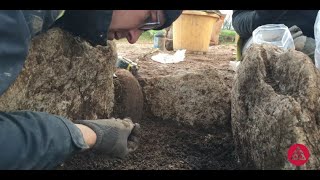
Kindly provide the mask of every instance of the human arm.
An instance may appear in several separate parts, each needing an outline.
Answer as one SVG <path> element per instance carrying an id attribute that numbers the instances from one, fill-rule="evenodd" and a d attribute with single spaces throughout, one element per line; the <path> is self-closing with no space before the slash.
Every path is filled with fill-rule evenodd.
<path id="1" fill-rule="evenodd" d="M 91 150 L 95 153 L 105 158 L 123 158 L 129 153 L 137 149 L 139 142 L 139 137 L 140 125 L 132 123 L 128 118 L 122 120 L 113 118 L 100 120 L 78 120 L 75 124 L 69 120 L 60 116 L 57 116 L 42 112 L 20 111 L 15 112 L 0 112 L 0 164 L 0 169 L 52 169 L 62 163 L 72 155 L 87 150 Z"/>

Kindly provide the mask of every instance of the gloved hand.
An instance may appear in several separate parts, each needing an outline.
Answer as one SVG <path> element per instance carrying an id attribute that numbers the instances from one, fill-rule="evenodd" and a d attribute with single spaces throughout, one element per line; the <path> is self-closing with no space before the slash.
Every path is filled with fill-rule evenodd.
<path id="1" fill-rule="evenodd" d="M 294 41 L 295 47 L 296 50 L 304 53 L 309 56 L 312 60 L 314 63 L 314 53 L 316 46 L 314 38 L 306 37 L 298 26 L 295 25 L 289 28 L 289 29 Z"/>
<path id="2" fill-rule="evenodd" d="M 129 153 L 136 150 L 138 147 L 139 143 L 140 125 L 136 123 L 133 123 L 130 119 L 126 118 L 122 120 L 123 119 L 119 119 L 111 118 L 113 119 L 89 120 L 78 120 L 74 122 L 77 124 L 82 124 L 89 127 L 96 133 L 97 137 L 96 144 L 92 147 L 92 151 L 99 155 L 102 155 L 108 158 L 123 158 Z"/>

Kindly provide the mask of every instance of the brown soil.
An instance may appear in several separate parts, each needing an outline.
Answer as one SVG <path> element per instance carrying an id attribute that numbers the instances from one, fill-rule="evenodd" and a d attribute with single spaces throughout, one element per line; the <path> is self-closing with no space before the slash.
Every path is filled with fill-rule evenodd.
<path id="1" fill-rule="evenodd" d="M 211 69 L 219 69 L 221 72 L 227 85 L 231 88 L 231 85 L 233 80 L 234 72 L 229 65 L 229 61 L 234 61 L 236 57 L 236 44 L 231 44 L 210 46 L 208 52 L 204 54 L 187 52 L 186 56 L 184 61 L 174 64 L 164 64 L 153 61 L 151 58 L 154 55 L 161 52 L 153 48 L 153 44 L 149 43 L 137 43 L 135 46 L 123 41 L 119 41 L 115 44 L 117 44 L 118 55 L 125 57 L 133 61 L 138 63 L 139 67 L 137 78 L 140 79 L 139 77 L 147 77 L 162 76 L 160 75 L 166 76 L 178 71 L 189 71 Z M 164 53 L 173 54 L 175 53 L 172 51 L 167 51 Z"/>
<path id="2" fill-rule="evenodd" d="M 74 156 L 62 166 L 57 169 L 133 169 L 137 170 L 144 169 L 227 169 L 238 169 L 240 168 L 237 162 L 231 132 L 221 131 L 218 130 L 213 133 L 207 132 L 201 129 L 180 125 L 173 121 L 167 121 L 143 118 L 140 123 L 142 129 L 141 144 L 137 151 L 131 154 L 124 160 L 107 160 L 89 153 Z M 234 73 L 229 66 L 229 61 L 234 60 L 236 49 L 235 45 L 219 45 L 210 47 L 209 52 L 204 55 L 190 54 L 186 54 L 185 61 L 175 64 L 162 64 L 151 60 L 150 56 L 156 54 L 151 43 L 139 43 L 132 45 L 122 41 L 117 41 L 117 47 L 119 55 L 130 59 L 138 63 L 139 67 L 137 78 L 142 77 L 149 77 L 165 75 L 181 70 L 188 70 L 190 71 L 202 69 L 219 69 L 224 75 L 226 84 L 231 87 Z"/>
<path id="3" fill-rule="evenodd" d="M 220 169 L 225 169 L 230 170 L 239 168 L 236 159 L 232 138 L 223 134 L 216 136 L 188 127 L 179 126 L 171 121 L 169 122 L 150 120 L 145 120 L 140 123 L 142 128 L 141 143 L 137 151 L 131 154 L 125 160 L 107 160 L 90 153 L 75 156 L 58 169 L 72 170 L 77 169 L 100 170 L 106 169 L 129 170 L 166 170 L 183 169 L 187 170 Z"/>
<path id="4" fill-rule="evenodd" d="M 151 60 L 151 56 L 161 52 L 154 49 L 152 44 L 148 43 L 133 45 L 123 42 L 117 42 L 118 55 L 131 59 L 139 64 L 139 74 L 142 76 L 152 76 L 153 74 L 162 75 L 167 75 L 172 72 L 178 70 L 189 70 L 206 69 L 210 69 L 214 68 L 227 71 L 232 69 L 229 66 L 229 61 L 235 60 L 236 47 L 234 44 L 226 45 L 221 45 L 213 46 L 209 47 L 209 51 L 203 55 L 199 53 L 186 53 L 186 57 L 184 61 L 174 64 L 162 64 Z M 165 53 L 174 54 L 174 51 L 167 51 Z"/>

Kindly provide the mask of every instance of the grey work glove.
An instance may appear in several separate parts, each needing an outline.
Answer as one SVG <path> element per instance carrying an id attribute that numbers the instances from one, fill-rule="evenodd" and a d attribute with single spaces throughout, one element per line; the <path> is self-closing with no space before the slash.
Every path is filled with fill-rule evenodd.
<path id="1" fill-rule="evenodd" d="M 89 127 L 96 133 L 97 137 L 96 143 L 91 150 L 95 153 L 99 155 L 105 156 L 107 158 L 120 158 L 122 159 L 129 153 L 136 150 L 138 147 L 139 143 L 140 125 L 131 121 L 131 120 L 127 118 L 123 119 L 119 119 L 111 118 L 112 119 L 90 120 L 78 120 L 74 122 L 77 124 L 82 124 Z"/>
<path id="2" fill-rule="evenodd" d="M 309 56 L 312 60 L 314 63 L 314 54 L 316 46 L 315 41 L 314 39 L 309 37 L 305 36 L 301 30 L 298 26 L 295 25 L 289 28 L 289 29 L 293 38 L 295 46 L 295 49 L 298 51 L 300 51 Z"/>

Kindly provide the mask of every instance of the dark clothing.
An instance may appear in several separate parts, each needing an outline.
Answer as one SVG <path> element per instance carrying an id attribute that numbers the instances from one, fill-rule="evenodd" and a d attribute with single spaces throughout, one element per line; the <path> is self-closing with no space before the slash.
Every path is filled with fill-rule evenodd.
<path id="1" fill-rule="evenodd" d="M 18 112 L 12 112 L 10 113 L 0 112 L 0 169 L 52 169 L 61 163 L 72 154 L 88 147 L 85 142 L 80 131 L 71 121 L 61 117 L 39 112 L 22 111 Z"/>
<path id="2" fill-rule="evenodd" d="M 93 45 L 93 46 L 98 45 L 107 45 L 107 34 L 108 28 L 110 24 L 112 16 L 112 11 L 108 10 L 95 10 L 97 11 L 89 10 L 85 11 L 85 10 L 80 11 L 78 10 L 70 10 L 65 12 L 65 14 L 54 24 L 70 32 L 75 36 L 79 36 L 85 39 Z"/>
<path id="3" fill-rule="evenodd" d="M 318 10 L 234 10 L 232 17 L 232 24 L 235 30 L 239 35 L 242 39 L 246 40 L 252 36 L 252 32 L 258 27 L 262 25 L 269 24 L 284 24 L 289 28 L 294 25 L 298 26 L 302 31 L 305 36 L 309 37 L 314 38 L 314 25 Z"/>
<path id="4" fill-rule="evenodd" d="M 73 153 L 81 150 L 87 147 L 80 131 L 72 122 L 64 118 L 52 115 L 46 113 L 22 111 L 18 112 L 0 112 L 0 169 L 49 169 L 58 165 Z M 4 93 L 7 89 L 15 80 L 22 69 L 27 56 L 30 41 L 32 37 L 50 28 L 60 16 L 61 11 L 55 10 L 8 10 L 4 11 L 0 11 L 0 95 Z M 112 16 L 112 11 L 87 11 L 75 10 L 65 12 L 56 25 L 74 34 L 82 37 L 94 45 L 106 45 L 106 40 L 107 32 Z"/>

